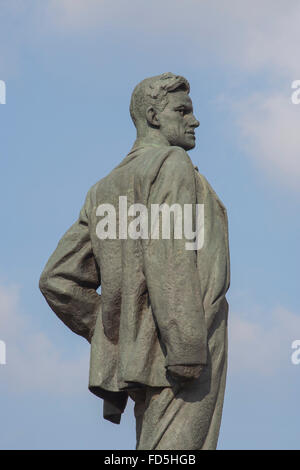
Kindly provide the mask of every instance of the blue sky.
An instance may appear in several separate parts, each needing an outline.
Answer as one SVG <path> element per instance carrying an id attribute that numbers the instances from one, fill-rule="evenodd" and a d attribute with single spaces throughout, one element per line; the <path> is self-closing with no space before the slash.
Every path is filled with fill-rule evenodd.
<path id="1" fill-rule="evenodd" d="M 197 147 L 189 155 L 210 182 L 226 206 L 229 218 L 232 282 L 228 298 L 230 305 L 229 328 L 229 366 L 219 449 L 300 449 L 299 410 L 300 367 L 291 363 L 291 343 L 300 337 L 300 303 L 299 298 L 300 106 L 291 103 L 292 82 L 300 78 L 298 45 L 300 41 L 300 4 L 295 0 L 238 1 L 164 0 L 148 2 L 114 0 L 0 0 L 0 79 L 5 81 L 7 90 L 6 105 L 0 104 L 1 243 L 0 248 L 0 339 L 7 344 L 7 365 L 0 365 L 0 449 L 132 449 L 135 444 L 134 420 L 130 404 L 120 426 L 102 420 L 102 402 L 87 391 L 89 346 L 85 340 L 72 334 L 52 313 L 38 290 L 38 280 L 45 263 L 62 235 L 76 219 L 89 187 L 115 167 L 131 148 L 135 135 L 128 111 L 131 92 L 136 84 L 146 77 L 169 71 L 186 76 L 190 82 L 195 114 L 201 123 L 197 131 Z"/>

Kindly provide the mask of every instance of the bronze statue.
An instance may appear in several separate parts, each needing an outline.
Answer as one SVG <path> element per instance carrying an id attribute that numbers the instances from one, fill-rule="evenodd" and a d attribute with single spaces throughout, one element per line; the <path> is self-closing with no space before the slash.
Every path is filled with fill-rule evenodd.
<path id="1" fill-rule="evenodd" d="M 46 266 L 40 280 L 40 288 L 51 308 L 68 327 L 91 342 L 89 389 L 104 400 L 104 417 L 118 424 L 130 396 L 135 402 L 137 449 L 178 449 L 191 450 L 216 448 L 221 420 L 227 368 L 227 325 L 228 305 L 225 296 L 229 286 L 229 254 L 226 210 L 209 184 L 192 163 L 186 151 L 195 148 L 195 129 L 200 125 L 193 113 L 189 83 L 185 78 L 168 73 L 142 80 L 135 89 L 131 97 L 130 113 L 137 130 L 137 138 L 131 151 L 113 171 L 90 189 L 78 219 L 62 238 Z M 182 233 L 182 211 L 191 206 L 189 226 L 203 231 L 200 245 L 187 245 L 191 238 Z M 164 236 L 159 225 L 163 220 L 162 205 L 169 210 L 168 236 Z M 202 206 L 202 225 L 198 227 L 198 208 Z M 150 218 L 153 208 L 157 208 L 155 224 Z M 96 292 L 101 284 L 101 296 Z M 112 223 L 108 216 L 116 216 Z M 133 219 L 139 213 L 140 217 Z"/>

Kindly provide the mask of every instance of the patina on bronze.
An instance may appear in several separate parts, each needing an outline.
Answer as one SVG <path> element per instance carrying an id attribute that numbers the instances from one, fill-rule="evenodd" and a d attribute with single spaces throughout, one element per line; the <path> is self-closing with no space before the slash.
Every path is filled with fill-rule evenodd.
<path id="1" fill-rule="evenodd" d="M 40 288 L 51 308 L 70 329 L 91 342 L 89 389 L 104 400 L 104 417 L 118 424 L 129 396 L 135 401 L 137 449 L 182 449 L 186 450 L 215 449 L 217 445 L 224 397 L 227 363 L 227 326 L 228 306 L 225 296 L 229 286 L 229 259 L 227 217 L 225 208 L 207 181 L 193 165 L 187 151 L 195 147 L 195 129 L 200 125 L 193 113 L 189 82 L 185 78 L 169 73 L 142 80 L 135 89 L 131 97 L 130 113 L 137 130 L 137 138 L 131 151 L 113 171 L 90 189 L 78 219 L 62 238 L 43 271 L 40 281 Z M 204 204 L 204 246 L 199 250 L 186 250 L 185 238 L 157 239 L 100 239 L 95 232 L 99 218 L 96 213 L 99 204 L 108 203 L 118 208 L 120 196 L 126 196 L 129 204 L 142 204 L 150 209 L 152 204 Z M 101 284 L 101 296 L 96 292 Z"/>

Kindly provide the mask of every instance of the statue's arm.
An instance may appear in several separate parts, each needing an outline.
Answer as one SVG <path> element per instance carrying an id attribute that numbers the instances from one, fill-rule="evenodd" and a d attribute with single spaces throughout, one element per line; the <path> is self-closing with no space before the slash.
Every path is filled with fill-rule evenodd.
<path id="1" fill-rule="evenodd" d="M 162 342 L 166 350 L 166 368 L 175 375 L 193 379 L 199 375 L 201 368 L 207 361 L 207 333 L 201 294 L 200 282 L 196 262 L 197 258 L 195 250 L 186 250 L 186 241 L 192 242 L 183 237 L 177 240 L 174 236 L 174 223 L 171 222 L 171 240 L 153 239 L 143 241 L 144 253 L 144 268 L 151 304 Z M 176 203 L 184 209 L 184 204 L 192 204 L 195 209 L 196 195 L 194 169 L 191 161 L 184 150 L 174 147 L 173 151 L 163 164 L 150 190 L 148 201 L 148 211 L 151 211 L 151 205 L 165 203 L 171 206 Z"/>
<path id="2" fill-rule="evenodd" d="M 39 285 L 41 290 L 49 305 L 61 320 L 73 331 L 90 341 L 93 333 L 97 315 L 100 309 L 101 296 L 96 291 L 101 282 L 99 269 L 93 254 L 89 233 L 88 220 L 88 196 L 86 202 L 80 213 L 79 218 L 71 227 L 61 239 L 56 249 L 50 258 L 41 276 Z"/>

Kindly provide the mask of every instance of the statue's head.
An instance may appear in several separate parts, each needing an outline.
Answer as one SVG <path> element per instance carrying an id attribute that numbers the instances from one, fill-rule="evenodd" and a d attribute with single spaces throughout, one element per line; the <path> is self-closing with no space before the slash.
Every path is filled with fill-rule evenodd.
<path id="1" fill-rule="evenodd" d="M 165 73 L 161 75 L 148 78 L 139 83 L 135 88 L 132 94 L 130 106 L 130 113 L 137 130 L 137 137 L 141 138 L 145 137 L 152 132 L 153 136 L 160 134 L 167 140 L 170 145 L 179 146 L 186 150 L 189 150 L 195 147 L 195 136 L 194 129 L 200 125 L 193 113 L 193 108 L 191 99 L 189 96 L 190 86 L 188 82 L 184 77 L 176 75 L 172 73 Z"/>

